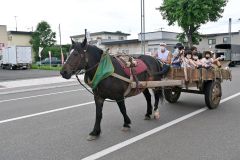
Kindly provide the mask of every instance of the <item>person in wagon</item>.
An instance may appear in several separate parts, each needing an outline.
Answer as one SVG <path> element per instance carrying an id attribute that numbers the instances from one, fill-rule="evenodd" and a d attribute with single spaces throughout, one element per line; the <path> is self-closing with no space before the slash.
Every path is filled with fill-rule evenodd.
<path id="1" fill-rule="evenodd" d="M 160 51 L 157 52 L 157 59 L 159 59 L 162 63 L 167 64 L 171 64 L 171 55 L 170 51 L 168 51 L 166 47 L 166 43 L 160 43 Z"/>
<path id="2" fill-rule="evenodd" d="M 193 61 L 193 57 L 192 52 L 191 50 L 186 50 L 184 54 L 183 63 L 183 67 L 190 68 L 195 68 L 199 66 Z"/>
<path id="3" fill-rule="evenodd" d="M 221 67 L 221 63 L 219 62 L 219 58 L 214 59 L 213 56 L 213 52 L 209 51 L 205 51 L 204 54 L 204 58 L 202 58 L 201 62 L 203 67 L 208 68 L 212 68 L 216 66 L 220 68 Z"/>
<path id="4" fill-rule="evenodd" d="M 174 51 L 172 55 L 172 59 L 171 63 L 173 68 L 180 68 L 181 66 L 182 60 L 181 56 L 183 55 L 184 51 L 184 47 L 181 43 L 177 43 L 174 48 Z"/>
<path id="5" fill-rule="evenodd" d="M 192 56 L 193 54 L 192 59 L 193 57 L 193 61 L 197 66 L 197 68 L 201 68 L 202 67 L 202 63 L 200 59 L 199 60 L 199 56 L 197 52 L 196 51 L 192 51 Z"/>
<path id="6" fill-rule="evenodd" d="M 161 63 L 162 70 L 158 73 L 156 74 L 161 75 L 162 75 L 166 74 L 169 70 L 171 62 L 171 55 L 170 51 L 168 51 L 166 47 L 166 43 L 160 43 L 160 51 L 158 51 L 156 57 Z"/>

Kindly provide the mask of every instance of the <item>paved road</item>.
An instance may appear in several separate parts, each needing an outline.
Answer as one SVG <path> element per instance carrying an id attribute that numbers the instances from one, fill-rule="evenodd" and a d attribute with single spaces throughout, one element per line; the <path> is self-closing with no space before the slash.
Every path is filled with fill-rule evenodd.
<path id="1" fill-rule="evenodd" d="M 35 159 L 54 160 L 72 160 L 85 158 L 90 159 L 94 157 L 96 153 L 107 154 L 99 159 L 109 160 L 123 160 L 127 159 L 132 160 L 147 159 L 156 160 L 160 159 L 167 160 L 234 160 L 239 159 L 240 147 L 240 117 L 239 96 L 240 88 L 239 84 L 240 66 L 233 69 L 233 82 L 223 82 L 223 101 L 217 110 L 205 110 L 199 114 L 167 128 L 163 128 L 158 132 L 132 143 L 131 140 L 136 140 L 136 136 L 142 135 L 146 135 L 149 131 L 173 122 L 177 119 L 203 108 L 205 107 L 203 95 L 198 95 L 183 93 L 180 98 L 179 102 L 175 104 L 166 103 L 166 105 L 161 107 L 161 119 L 158 121 L 154 120 L 148 121 L 143 120 L 146 109 L 145 101 L 142 95 L 127 99 L 127 110 L 132 122 L 132 128 L 130 132 L 124 133 L 120 130 L 124 121 L 115 103 L 105 103 L 104 107 L 102 125 L 102 134 L 100 138 L 93 142 L 86 141 L 86 137 L 93 127 L 95 114 L 95 108 L 93 102 L 93 96 L 75 84 L 67 87 L 58 85 L 65 85 L 63 84 L 56 84 L 57 88 L 52 87 L 48 89 L 40 89 L 29 91 L 24 92 L 24 88 L 16 88 L 22 92 L 10 93 L 5 89 L 0 89 L 0 123 L 0 160 L 31 160 Z M 108 148 L 116 144 L 115 148 Z M 126 141 L 130 143 L 122 143 Z"/>
<path id="2" fill-rule="evenodd" d="M 59 71 L 40 70 L 4 70 L 0 68 L 0 82 L 3 81 L 16 80 L 32 78 L 51 77 L 49 76 L 59 76 Z"/>

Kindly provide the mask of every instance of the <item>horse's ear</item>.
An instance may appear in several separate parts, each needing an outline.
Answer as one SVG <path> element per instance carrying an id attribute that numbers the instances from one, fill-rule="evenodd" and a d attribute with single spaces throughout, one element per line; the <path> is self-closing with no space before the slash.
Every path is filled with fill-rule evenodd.
<path id="1" fill-rule="evenodd" d="M 87 29 L 85 29 L 85 37 L 82 43 L 82 47 L 84 47 L 87 43 Z"/>
<path id="2" fill-rule="evenodd" d="M 87 40 L 86 35 L 82 43 L 82 47 L 86 46 L 87 42 Z"/>
<path id="3" fill-rule="evenodd" d="M 72 45 L 75 45 L 76 42 L 71 38 Z"/>

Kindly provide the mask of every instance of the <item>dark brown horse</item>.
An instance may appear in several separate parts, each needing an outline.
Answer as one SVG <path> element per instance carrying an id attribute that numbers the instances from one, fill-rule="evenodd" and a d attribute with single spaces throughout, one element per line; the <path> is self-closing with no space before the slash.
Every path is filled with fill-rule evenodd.
<path id="1" fill-rule="evenodd" d="M 128 87 L 129 83 L 113 76 L 109 76 L 103 80 L 98 84 L 97 88 L 93 90 L 95 103 L 96 107 L 96 118 L 94 127 L 87 140 L 94 140 L 100 135 L 101 131 L 100 122 L 101 124 L 103 104 L 106 99 L 110 99 L 116 101 L 123 116 L 124 120 L 123 129 L 129 129 L 130 127 L 131 121 L 127 114 L 125 105 L 124 94 Z M 86 38 L 82 43 L 72 41 L 72 49 L 71 53 L 66 62 L 63 66 L 61 72 L 62 77 L 66 79 L 70 79 L 76 72 L 85 69 L 85 80 L 93 78 L 100 60 L 104 51 L 95 46 L 88 44 Z M 146 81 L 150 79 L 153 80 L 159 80 L 160 76 L 154 73 L 160 72 L 161 68 L 159 66 L 159 62 L 154 58 L 150 56 L 144 55 L 137 57 L 142 60 L 147 66 L 148 70 L 136 76 L 139 81 Z M 152 114 L 151 94 L 148 89 L 143 89 L 145 90 L 141 90 L 146 98 L 147 104 L 147 111 L 145 117 L 146 119 L 150 119 Z M 119 63 L 115 58 L 111 56 L 111 60 L 114 67 L 114 71 L 115 73 L 124 77 L 129 78 L 125 73 L 123 69 Z"/>

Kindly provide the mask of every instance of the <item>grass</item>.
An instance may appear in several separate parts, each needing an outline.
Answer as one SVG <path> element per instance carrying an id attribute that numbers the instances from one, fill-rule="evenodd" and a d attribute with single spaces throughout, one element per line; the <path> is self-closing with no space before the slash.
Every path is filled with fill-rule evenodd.
<path id="1" fill-rule="evenodd" d="M 31 64 L 31 69 L 47 70 L 53 70 L 60 71 L 62 67 L 60 66 L 56 66 L 44 65 L 38 66 L 40 65 L 33 64 L 32 66 Z"/>

